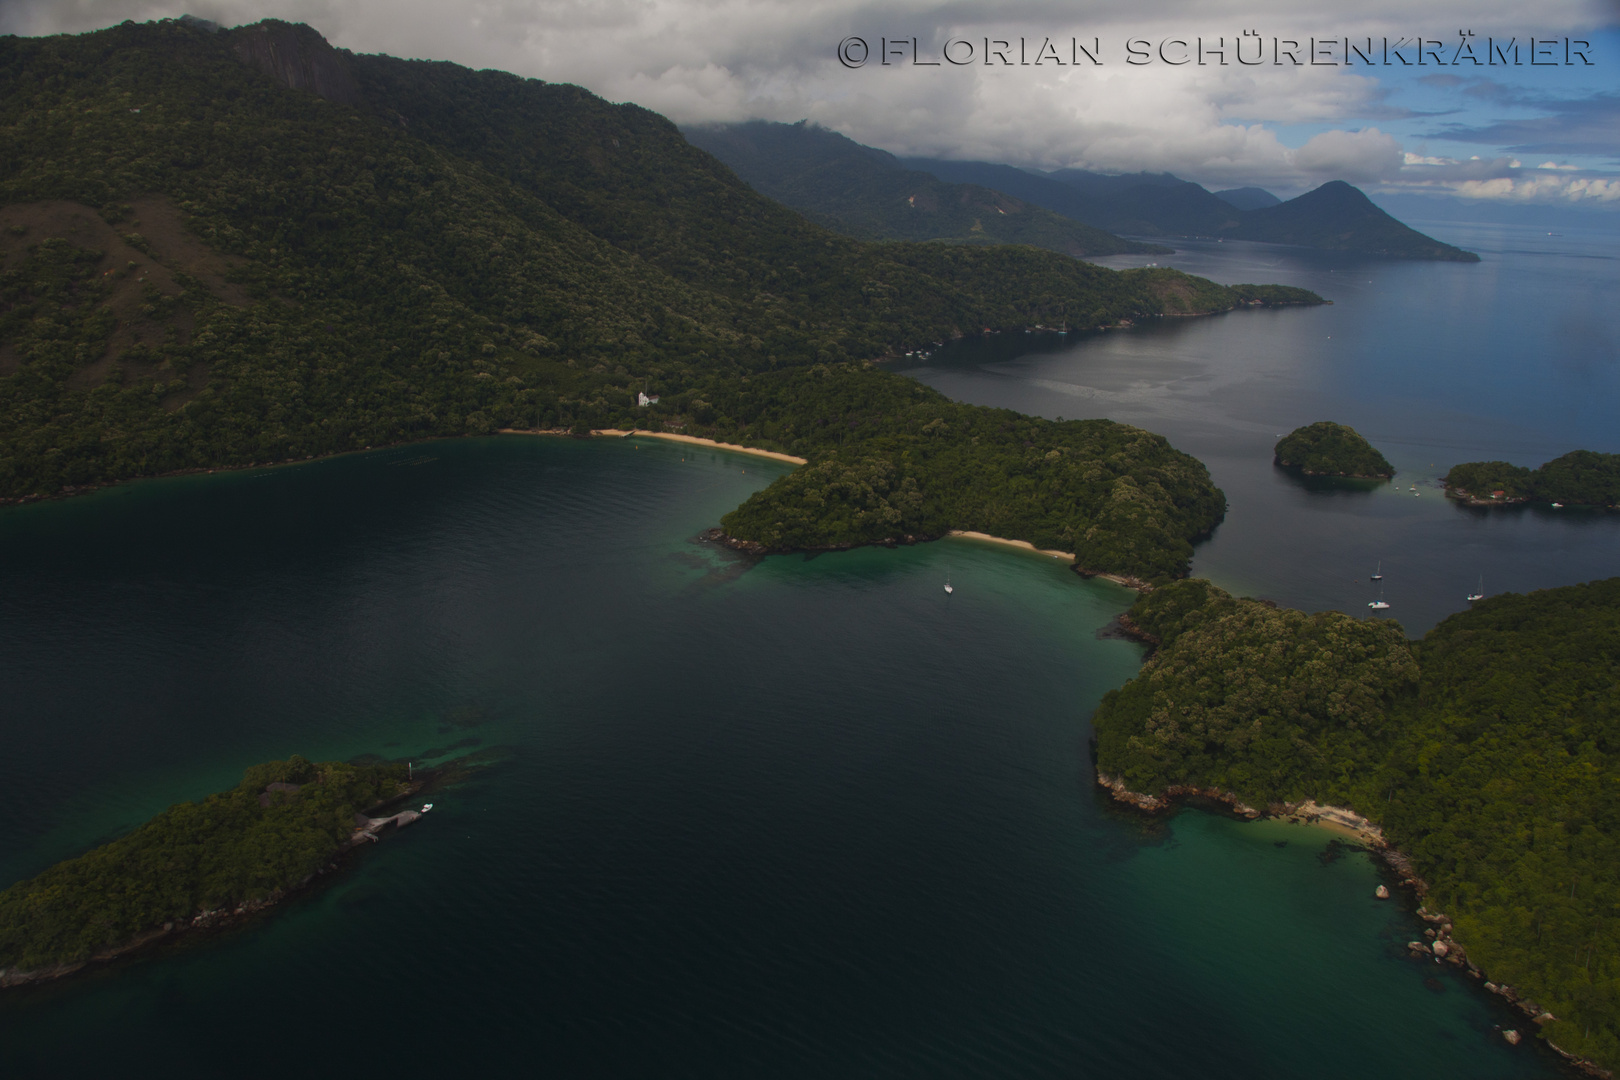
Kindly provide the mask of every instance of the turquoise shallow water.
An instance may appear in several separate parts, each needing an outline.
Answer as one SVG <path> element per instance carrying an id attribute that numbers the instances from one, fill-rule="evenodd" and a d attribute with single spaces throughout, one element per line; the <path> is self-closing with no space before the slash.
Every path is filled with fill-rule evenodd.
<path id="1" fill-rule="evenodd" d="M 1077 578 L 1054 560 L 964 541 L 747 564 L 694 538 L 782 467 L 744 457 L 649 442 L 505 438 L 428 444 L 276 470 L 160 481 L 0 513 L 0 814 L 0 883 L 17 879 L 180 800 L 232 784 L 245 765 L 271 756 L 380 754 L 425 760 L 484 749 L 494 762 L 435 798 L 435 812 L 318 891 L 245 928 L 77 981 L 0 996 L 0 1075 L 276 1076 L 316 1060 L 319 1075 L 519 1070 L 595 1076 L 1534 1077 L 1554 1072 L 1535 1047 L 1507 1048 L 1491 1029 L 1506 1016 L 1455 978 L 1402 956 L 1411 916 L 1371 897 L 1378 871 L 1359 853 L 1324 863 L 1325 833 L 1188 812 L 1152 823 L 1098 798 L 1086 753 L 1087 717 L 1101 694 L 1137 669 L 1138 646 L 1097 636 L 1132 594 Z"/>

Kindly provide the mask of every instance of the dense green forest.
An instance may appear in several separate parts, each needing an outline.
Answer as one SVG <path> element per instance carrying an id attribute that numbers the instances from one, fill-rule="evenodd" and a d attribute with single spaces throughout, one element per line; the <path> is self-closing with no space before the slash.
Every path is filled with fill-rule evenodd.
<path id="1" fill-rule="evenodd" d="M 1468 463 L 1453 466 L 1444 479 L 1449 494 L 1485 501 L 1492 499 L 1499 491 L 1503 500 L 1609 507 L 1620 507 L 1620 455 L 1577 450 L 1550 461 L 1534 470 L 1500 461 Z"/>
<path id="2" fill-rule="evenodd" d="M 1029 247 L 858 242 L 829 232 L 756 193 L 654 112 L 600 100 L 579 88 L 438 63 L 339 53 L 309 28 L 271 22 L 214 34 L 195 23 L 165 21 L 70 37 L 0 40 L 0 499 L 45 496 L 131 477 L 301 458 L 414 439 L 520 428 L 658 427 L 788 449 L 759 431 L 774 424 L 814 454 L 844 453 L 827 402 L 765 392 L 774 378 L 789 386 L 818 364 L 867 387 L 851 400 L 892 398 L 891 378 L 865 362 L 962 334 L 1042 325 L 1087 327 L 1260 304 L 1321 302 L 1313 293 L 1272 286 L 1222 286 L 1170 270 L 1119 273 Z M 1219 496 L 1205 483 L 1175 520 L 1115 514 L 1139 533 L 1104 539 L 1104 550 L 1125 551 L 1160 533 L 1188 540 L 1207 525 L 1201 508 Z M 958 455 L 912 477 L 920 484 L 988 485 L 1007 463 L 976 457 L 968 434 Z M 1031 447 L 1069 439 L 1032 421 Z M 1044 522 L 1058 511 L 1030 505 L 1011 517 Z M 747 411 L 755 393 L 776 402 L 772 416 Z M 946 430 L 1008 422 L 992 412 Z M 1123 433 L 1120 440 L 1160 455 L 1160 444 Z M 642 389 L 663 398 L 652 411 L 634 407 Z M 913 417 L 895 418 L 895 453 Z M 1098 567 L 1147 573 L 1146 563 Z"/>
<path id="3" fill-rule="evenodd" d="M 1171 448 L 1161 436 L 1106 421 L 1045 421 L 998 409 L 952 403 L 931 389 L 902 376 L 822 366 L 738 381 L 713 403 L 747 437 L 812 458 L 811 463 L 756 494 L 721 521 L 728 535 L 774 550 L 843 547 L 908 536 L 936 537 L 953 527 L 1024 539 L 1039 547 L 1073 551 L 1084 569 L 1124 571 L 1147 579 L 1181 574 L 1192 554 L 1191 539 L 1215 527 L 1225 512 L 1224 498 L 1200 462 Z"/>
<path id="4" fill-rule="evenodd" d="M 1353 428 L 1332 422 L 1322 421 L 1298 428 L 1278 442 L 1274 449 L 1274 460 L 1279 465 L 1297 468 L 1307 475 L 1323 475 L 1366 478 L 1388 478 L 1393 476 L 1394 470 L 1390 463 Z"/>
<path id="5" fill-rule="evenodd" d="M 684 130 L 689 141 L 721 160 L 758 191 L 835 230 L 864 239 L 948 240 L 953 242 L 1027 244 L 1071 255 L 1106 255 L 1126 252 L 1171 253 L 1173 249 L 1162 245 L 1133 242 L 990 188 L 942 181 L 929 173 L 906 168 L 890 153 L 857 143 L 838 133 L 810 123 L 784 124 L 756 120 L 744 123 L 694 126 Z"/>
<path id="6" fill-rule="evenodd" d="M 336 762 L 313 764 L 297 757 L 250 767 L 237 789 L 171 807 L 126 836 L 0 891 L 0 969 L 32 970 L 60 963 L 80 961 L 168 923 L 191 919 L 194 915 L 272 898 L 325 867 L 352 835 L 355 814 L 407 791 L 405 767 L 390 765 L 357 766 Z"/>
<path id="7" fill-rule="evenodd" d="M 1375 821 L 1431 885 L 1428 906 L 1448 913 L 1473 962 L 1558 1017 L 1542 1028 L 1560 1047 L 1612 1067 L 1620 1062 L 1620 578 L 1528 594 L 1502 594 L 1447 619 L 1418 642 L 1406 642 L 1396 623 L 1329 612 L 1309 615 L 1231 596 L 1203 581 L 1176 582 L 1146 595 L 1129 611 L 1132 622 L 1160 644 L 1140 675 L 1105 697 L 1094 718 L 1099 769 L 1150 795 L 1175 784 L 1223 787 L 1255 806 L 1306 798 L 1350 807 Z"/>

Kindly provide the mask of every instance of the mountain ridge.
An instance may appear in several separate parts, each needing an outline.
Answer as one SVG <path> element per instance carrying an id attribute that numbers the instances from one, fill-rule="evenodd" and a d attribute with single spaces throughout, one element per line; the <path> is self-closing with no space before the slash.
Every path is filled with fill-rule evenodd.
<path id="1" fill-rule="evenodd" d="M 1073 169 L 1038 173 L 990 163 L 908 158 L 903 163 L 953 181 L 993 184 L 1030 202 L 1111 231 L 1140 236 L 1205 236 L 1296 245 L 1414 260 L 1478 262 L 1478 256 L 1415 231 L 1376 206 L 1363 193 L 1342 181 L 1332 181 L 1291 200 L 1243 209 L 1196 184 L 1167 174 L 1103 174 Z M 1360 202 L 1343 197 L 1342 188 L 1355 192 Z M 1308 198 L 1327 187 L 1329 197 Z"/>
<path id="2" fill-rule="evenodd" d="M 830 228 L 864 239 L 940 240 L 971 243 L 1025 243 L 1074 256 L 1169 252 L 1160 245 L 1132 242 L 983 185 L 950 183 L 923 171 L 909 169 L 888 152 L 859 144 L 840 134 L 805 121 L 790 125 L 753 121 L 737 124 L 688 125 L 681 129 L 689 142 L 717 157 L 758 191 Z"/>
<path id="3" fill-rule="evenodd" d="M 228 31 L 170 19 L 71 36 L 0 42 L 0 499 L 48 498 L 140 476 L 288 461 L 427 438 L 526 430 L 662 429 L 840 463 L 855 476 L 905 476 L 890 520 L 1040 536 L 1090 530 L 1098 569 L 1145 575 L 1184 573 L 1192 539 L 1211 529 L 1225 508 L 1204 467 L 1157 436 L 1103 420 L 1060 424 L 957 403 L 869 362 L 967 333 L 1046 326 L 1089 328 L 1260 305 L 1322 302 L 1304 289 L 1221 285 L 1170 270 L 1113 271 L 1032 246 L 856 242 L 758 194 L 656 112 L 607 102 L 574 85 L 333 49 L 313 29 L 272 20 Z M 1065 470 L 1087 477 L 1056 512 L 1038 483 L 1007 499 L 1014 478 Z M 1128 490 L 1146 493 L 1130 516 L 1106 512 Z M 824 496 L 800 483 L 773 498 Z"/>

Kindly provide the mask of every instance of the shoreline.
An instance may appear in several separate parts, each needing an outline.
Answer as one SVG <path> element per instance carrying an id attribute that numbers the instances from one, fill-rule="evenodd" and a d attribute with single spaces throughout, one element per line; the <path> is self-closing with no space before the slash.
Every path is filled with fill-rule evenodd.
<path id="1" fill-rule="evenodd" d="M 1533 498 L 1529 496 L 1506 496 L 1499 498 L 1475 495 L 1462 488 L 1443 487 L 1443 496 L 1468 507 L 1504 508 L 1513 507 L 1536 507 L 1583 510 L 1620 511 L 1620 505 L 1607 505 L 1599 503 L 1574 503 L 1558 504 L 1548 499 Z"/>
<path id="2" fill-rule="evenodd" d="M 591 429 L 589 437 L 646 437 L 703 446 L 800 465 L 808 464 L 808 459 L 783 453 L 738 444 L 724 443 L 711 439 L 668 432 L 662 432 L 640 429 Z M 567 429 L 533 429 L 499 428 L 497 434 L 508 435 L 572 436 L 572 432 Z"/>
<path id="3" fill-rule="evenodd" d="M 402 805 L 434 787 L 439 776 L 424 769 L 425 777 L 410 783 L 408 790 L 360 812 L 368 823 L 356 826 L 323 866 L 296 883 L 275 889 L 263 899 L 246 901 L 231 909 L 202 910 L 186 917 L 166 921 L 162 926 L 149 929 L 81 960 L 69 961 L 24 971 L 13 968 L 0 968 L 0 992 L 25 986 L 49 983 L 92 969 L 97 969 L 158 943 L 181 941 L 196 932 L 220 932 L 313 890 L 324 879 L 346 868 L 366 844 L 382 842 L 381 832 L 391 824 L 396 832 L 422 818 L 422 812 L 406 809 L 381 817 L 370 817 L 373 812 Z"/>
<path id="4" fill-rule="evenodd" d="M 1151 592 L 1151 585 L 1142 579 L 1122 574 L 1090 570 L 1079 565 L 1075 554 L 1054 549 L 1039 549 L 1027 541 L 1004 538 L 977 531 L 952 529 L 947 531 L 946 536 L 955 537 L 1014 548 L 1067 561 L 1075 572 L 1085 579 L 1100 578 L 1139 592 Z"/>
<path id="5" fill-rule="evenodd" d="M 1270 819 L 1294 822 L 1348 837 L 1363 845 L 1396 875 L 1400 886 L 1410 890 L 1417 903 L 1413 913 L 1430 927 L 1421 939 L 1407 943 L 1408 953 L 1452 965 L 1477 980 L 1484 991 L 1497 997 L 1530 1020 L 1532 1035 L 1541 1024 L 1556 1019 L 1536 1002 L 1521 995 L 1515 987 L 1490 981 L 1483 970 L 1470 961 L 1465 946 L 1451 936 L 1453 921 L 1443 913 L 1429 911 L 1424 901 L 1430 885 L 1417 874 L 1408 856 L 1390 844 L 1378 826 L 1349 808 L 1319 804 L 1309 799 L 1296 803 L 1271 804 L 1264 811 L 1244 804 L 1236 795 L 1223 789 L 1173 785 L 1158 796 L 1130 791 L 1122 777 L 1110 776 L 1098 769 L 1094 781 L 1117 802 L 1152 816 L 1180 807 L 1189 798 L 1202 798 L 1225 806 L 1234 814 L 1250 821 Z M 1544 1037 L 1538 1041 L 1561 1057 L 1571 1072 L 1585 1077 L 1612 1078 L 1613 1074 L 1587 1059 L 1576 1056 Z M 1525 1034 L 1513 1029 L 1501 1032 L 1510 1045 L 1517 1045 Z M 1378 899 L 1391 899 L 1387 887 L 1379 885 Z"/>

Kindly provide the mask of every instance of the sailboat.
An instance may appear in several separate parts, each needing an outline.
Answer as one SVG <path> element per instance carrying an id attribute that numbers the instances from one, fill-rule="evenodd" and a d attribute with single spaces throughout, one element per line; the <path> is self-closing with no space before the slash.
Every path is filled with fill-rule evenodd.
<path id="1" fill-rule="evenodd" d="M 1484 598 L 1483 585 L 1483 578 L 1481 574 L 1479 581 L 1478 590 L 1476 593 L 1468 595 L 1467 600 L 1470 604 Z"/>
<path id="2" fill-rule="evenodd" d="M 1388 610 L 1392 606 L 1383 600 L 1383 590 L 1381 585 L 1378 599 L 1368 603 L 1369 610 L 1378 611 Z"/>
<path id="3" fill-rule="evenodd" d="M 1375 574 L 1371 576 L 1371 580 L 1376 582 L 1383 580 L 1383 576 L 1381 572 L 1381 560 L 1379 560 Z"/>
<path id="4" fill-rule="evenodd" d="M 952 594 L 954 591 L 953 587 L 950 581 L 950 572 L 948 567 L 947 576 L 947 580 L 944 586 L 944 591 L 948 594 Z"/>

